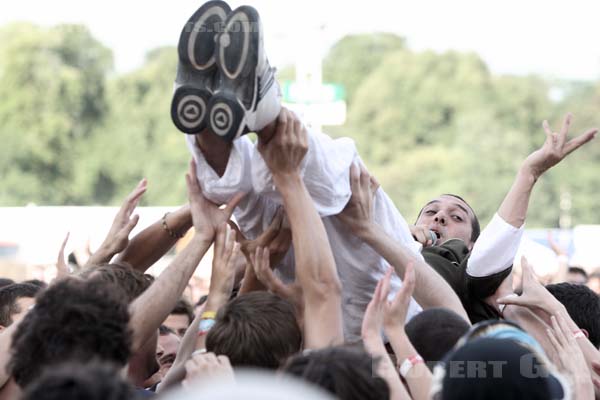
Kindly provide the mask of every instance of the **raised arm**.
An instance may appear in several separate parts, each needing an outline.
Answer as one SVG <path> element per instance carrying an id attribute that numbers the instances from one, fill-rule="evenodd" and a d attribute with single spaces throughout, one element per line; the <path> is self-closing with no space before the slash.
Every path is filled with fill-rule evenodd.
<path id="1" fill-rule="evenodd" d="M 117 260 L 119 262 L 128 264 L 138 271 L 144 272 L 169 251 L 172 247 L 192 226 L 192 217 L 189 205 L 186 204 L 175 211 L 165 214 L 162 218 L 143 230 L 130 240 L 126 248 L 118 255 Z"/>
<path id="2" fill-rule="evenodd" d="M 378 187 L 365 168 L 351 165 L 350 176 L 352 191 L 352 196 L 344 211 L 337 217 L 356 235 L 369 245 L 391 265 L 393 266 L 398 276 L 404 276 L 406 267 L 409 263 L 413 263 L 415 267 L 416 287 L 413 298 L 424 308 L 439 307 L 447 307 L 469 321 L 468 317 L 458 297 L 445 280 L 437 273 L 420 257 L 416 257 L 412 251 L 389 236 L 382 227 L 375 223 L 372 217 L 372 203 L 374 194 Z"/>
<path id="3" fill-rule="evenodd" d="M 169 314 L 182 294 L 189 280 L 200 261 L 212 243 L 218 226 L 228 221 L 233 211 L 243 196 L 243 194 L 238 194 L 222 209 L 217 205 L 207 200 L 203 195 L 197 180 L 195 163 L 191 161 L 190 170 L 186 177 L 191 210 L 195 231 L 195 235 L 188 245 L 161 274 L 151 286 L 131 304 L 130 309 L 131 317 L 130 324 L 133 334 L 133 351 L 138 350 L 151 336 Z"/>
<path id="4" fill-rule="evenodd" d="M 113 257 L 127 247 L 129 240 L 129 235 L 139 220 L 139 215 L 132 215 L 134 210 L 147 188 L 147 183 L 146 179 L 142 179 L 134 189 L 127 197 L 114 218 L 112 225 L 105 239 L 96 252 L 91 255 L 84 267 L 91 267 L 103 264 L 109 263 Z"/>
<path id="5" fill-rule="evenodd" d="M 543 146 L 532 153 L 524 160 L 509 191 L 504 199 L 492 221 L 483 231 L 474 246 L 467 265 L 467 274 L 473 277 L 483 277 L 498 273 L 510 267 L 517 251 L 528 209 L 530 197 L 534 186 L 538 179 L 548 170 L 559 163 L 571 153 L 590 141 L 595 137 L 598 129 L 592 129 L 568 141 L 568 132 L 572 117 L 570 113 L 565 118 L 560 132 L 552 132 L 546 120 L 542 123 L 547 137 Z"/>
<path id="6" fill-rule="evenodd" d="M 295 260 L 296 278 L 304 294 L 304 348 L 321 348 L 343 343 L 343 336 L 341 302 L 341 285 L 338 278 L 334 259 L 324 226 L 300 175 L 300 164 L 307 151 L 307 132 L 298 119 L 289 111 L 282 109 L 277 122 L 277 130 L 274 137 L 267 143 L 259 143 L 259 150 L 273 176 L 273 180 L 283 199 L 284 206 L 291 226 Z"/>

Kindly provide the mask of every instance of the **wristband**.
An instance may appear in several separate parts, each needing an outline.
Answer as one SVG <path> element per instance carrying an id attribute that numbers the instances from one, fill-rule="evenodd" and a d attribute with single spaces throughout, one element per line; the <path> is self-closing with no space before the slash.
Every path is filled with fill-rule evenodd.
<path id="1" fill-rule="evenodd" d="M 201 319 L 215 319 L 216 315 L 216 311 L 204 311 L 201 315 Z"/>
<path id="2" fill-rule="evenodd" d="M 199 328 L 198 335 L 202 336 L 208 333 L 215 323 L 215 319 L 202 319 L 199 324 Z"/>
<path id="3" fill-rule="evenodd" d="M 409 357 L 404 360 L 400 367 L 399 372 L 402 377 L 406 379 L 406 376 L 411 369 L 416 365 L 420 363 L 424 363 L 424 361 L 422 357 L 418 355 L 414 355 L 414 356 Z"/>
<path id="4" fill-rule="evenodd" d="M 574 339 L 585 338 L 587 338 L 585 334 L 584 334 L 582 330 L 576 330 L 578 331 L 574 331 L 573 334 Z"/>
<path id="5" fill-rule="evenodd" d="M 162 218 L 162 224 L 163 230 L 165 230 L 168 235 L 172 238 L 176 238 L 179 239 L 183 238 L 184 235 L 182 234 L 178 234 L 168 227 L 166 219 L 169 212 L 168 212 L 164 214 Z"/>

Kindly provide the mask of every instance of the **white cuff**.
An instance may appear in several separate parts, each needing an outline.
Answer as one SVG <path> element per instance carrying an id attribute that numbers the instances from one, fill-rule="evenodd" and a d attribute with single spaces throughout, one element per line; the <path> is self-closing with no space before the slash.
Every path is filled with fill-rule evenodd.
<path id="1" fill-rule="evenodd" d="M 505 221 L 496 213 L 490 222 L 482 232 L 472 249 L 470 257 L 467 263 L 467 274 L 473 277 L 483 277 L 493 275 L 505 270 L 512 265 L 515 256 L 519 247 L 524 230 L 524 225 L 519 228 L 516 228 Z"/>

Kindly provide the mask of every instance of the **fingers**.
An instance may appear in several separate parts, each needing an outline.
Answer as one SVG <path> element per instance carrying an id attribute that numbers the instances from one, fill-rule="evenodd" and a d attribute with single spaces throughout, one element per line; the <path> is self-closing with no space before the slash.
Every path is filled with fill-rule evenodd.
<path id="1" fill-rule="evenodd" d="M 57 269 L 59 272 L 59 274 L 63 274 L 68 273 L 68 268 L 64 253 L 70 234 L 68 231 L 62 243 L 61 247 L 60 247 L 57 259 Z"/>
<path id="2" fill-rule="evenodd" d="M 581 135 L 570 140 L 565 144 L 564 148 L 565 156 L 571 153 L 580 147 L 594 139 L 599 129 L 594 128 L 587 131 Z"/>
<path id="3" fill-rule="evenodd" d="M 557 320 L 556 316 L 552 315 L 554 316 L 551 316 L 551 322 L 553 333 L 555 337 L 558 341 L 561 346 L 561 347 L 565 347 L 568 343 L 568 341 L 562 329 Z"/>
<path id="4" fill-rule="evenodd" d="M 202 193 L 197 177 L 195 160 L 193 158 L 190 160 L 188 172 L 186 175 L 186 181 L 188 192 L 188 196 L 191 203 L 199 200 Z"/>
<path id="5" fill-rule="evenodd" d="M 137 214 L 133 216 L 125 226 L 125 228 L 124 230 L 127 235 L 128 236 L 135 227 L 139 221 L 139 214 Z"/>
<path id="6" fill-rule="evenodd" d="M 568 133 L 572 118 L 572 114 L 571 113 L 567 113 L 563 121 L 563 123 L 559 134 L 558 137 L 557 145 L 561 148 L 564 146 Z"/>
<path id="7" fill-rule="evenodd" d="M 381 303 L 386 301 L 390 291 L 390 284 L 392 272 L 392 267 L 388 267 L 388 268 L 385 275 L 383 279 L 382 287 L 381 288 L 380 299 Z"/>
<path id="8" fill-rule="evenodd" d="M 229 219 L 233 213 L 235 209 L 246 195 L 248 193 L 242 192 L 237 192 L 229 201 L 224 209 L 225 214 L 226 212 L 227 219 Z"/>
<path id="9" fill-rule="evenodd" d="M 257 240 L 261 246 L 268 246 L 278 235 L 280 231 L 284 215 L 283 208 L 279 207 L 276 212 L 268 228 L 261 234 Z"/>
<path id="10" fill-rule="evenodd" d="M 547 138 L 551 139 L 553 135 L 553 133 L 546 119 L 542 122 L 542 126 L 547 136 Z"/>
<path id="11" fill-rule="evenodd" d="M 227 240 L 228 234 L 228 229 L 231 229 L 227 223 L 223 223 L 218 226 L 214 245 L 215 247 L 214 252 L 216 259 L 222 259 L 224 254 L 225 245 Z"/>
<path id="12" fill-rule="evenodd" d="M 525 304 L 522 300 L 521 296 L 518 295 L 514 293 L 497 299 L 497 303 L 499 304 L 508 305 L 525 305 Z"/>

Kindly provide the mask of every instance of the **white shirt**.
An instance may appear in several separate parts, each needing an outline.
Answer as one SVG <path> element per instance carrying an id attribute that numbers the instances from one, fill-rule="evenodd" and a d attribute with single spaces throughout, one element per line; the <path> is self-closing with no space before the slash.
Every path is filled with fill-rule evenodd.
<path id="1" fill-rule="evenodd" d="M 388 267 L 387 262 L 353 234 L 333 216 L 343 210 L 351 195 L 349 172 L 351 164 L 360 160 L 353 140 L 347 138 L 333 139 L 321 133 L 309 130 L 309 148 L 301 166 L 301 175 L 319 213 L 322 217 L 335 260 L 342 287 L 342 305 L 345 339 L 349 341 L 359 340 L 363 314 L 371 298 L 378 281 L 383 277 Z M 249 192 L 234 213 L 241 230 L 248 239 L 254 239 L 268 227 L 278 207 L 282 204 L 281 197 L 274 187 L 271 174 L 254 144 L 246 136 L 234 141 L 225 173 L 220 178 L 208 164 L 195 144 L 195 136 L 186 136 L 187 144 L 197 163 L 198 178 L 206 198 L 218 204 L 226 203 L 237 191 Z M 374 220 L 393 238 L 407 247 L 415 256 L 420 257 L 421 245 L 414 241 L 406 222 L 384 191 L 379 188 L 374 203 Z M 284 282 L 291 282 L 294 278 L 294 260 L 292 248 L 275 269 Z M 391 285 L 390 300 L 401 286 L 401 280 L 393 274 Z M 407 320 L 423 309 L 412 299 L 408 313 Z"/>

